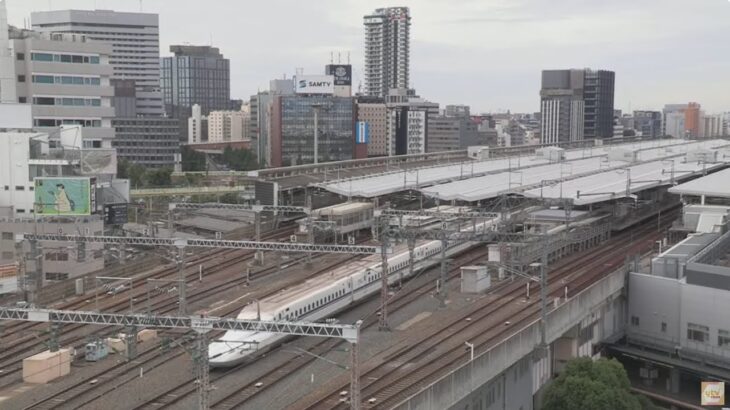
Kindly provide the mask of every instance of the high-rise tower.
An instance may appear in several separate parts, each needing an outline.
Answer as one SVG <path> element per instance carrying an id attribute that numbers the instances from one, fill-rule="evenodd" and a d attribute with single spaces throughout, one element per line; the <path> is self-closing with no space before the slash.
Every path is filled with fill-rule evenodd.
<path id="1" fill-rule="evenodd" d="M 35 12 L 31 13 L 31 23 L 34 30 L 41 32 L 72 33 L 82 34 L 88 39 L 112 45 L 112 52 L 109 58 L 109 63 L 113 70 L 111 79 L 134 80 L 136 91 L 136 115 L 141 116 L 159 116 L 163 114 L 163 105 L 160 86 L 159 21 L 158 14 L 119 12 L 104 10 L 62 10 Z"/>
<path id="2" fill-rule="evenodd" d="M 410 41 L 410 29 L 411 19 L 408 7 L 377 8 L 373 14 L 364 16 L 365 34 L 365 95 L 383 97 L 387 96 L 390 89 L 408 89 L 409 85 Z"/>

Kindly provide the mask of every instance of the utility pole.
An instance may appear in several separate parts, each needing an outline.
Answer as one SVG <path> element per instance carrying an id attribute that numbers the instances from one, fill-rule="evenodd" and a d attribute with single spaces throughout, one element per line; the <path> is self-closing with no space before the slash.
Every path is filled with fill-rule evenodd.
<path id="1" fill-rule="evenodd" d="M 447 289 L 446 285 L 447 279 L 447 273 L 446 250 L 448 243 L 446 237 L 446 233 L 443 233 L 443 236 L 441 240 L 441 256 L 440 277 L 439 281 L 440 285 L 439 290 L 440 308 L 446 308 Z"/>
<path id="2" fill-rule="evenodd" d="M 182 316 L 186 315 L 187 308 L 186 307 L 186 284 L 184 268 L 185 268 L 185 246 L 178 246 L 178 262 L 177 260 L 178 268 L 179 292 L 179 314 Z"/>
<path id="3" fill-rule="evenodd" d="M 388 242 L 388 232 L 387 225 L 384 223 L 381 229 L 380 237 L 381 235 L 381 307 L 379 321 L 379 330 L 389 330 L 387 305 L 388 299 L 388 258 L 387 254 Z M 382 221 L 387 221 L 389 218 L 383 218 Z"/>
<path id="4" fill-rule="evenodd" d="M 315 165 L 318 164 L 318 151 L 319 129 L 318 124 L 319 114 L 323 105 L 321 104 L 312 104 L 311 106 L 314 112 L 314 160 L 313 162 Z"/>
<path id="5" fill-rule="evenodd" d="M 350 408 L 352 410 L 360 410 L 361 404 L 361 395 L 359 377 L 359 333 L 362 320 L 355 323 L 356 333 L 356 340 L 351 342 L 350 359 L 351 372 L 350 395 L 350 399 L 351 403 Z"/>
<path id="6" fill-rule="evenodd" d="M 209 372 L 208 341 L 207 331 L 197 331 L 197 338 L 195 362 L 194 366 L 196 370 L 198 398 L 198 409 L 202 410 L 206 410 L 210 409 L 209 402 L 210 383 Z"/>

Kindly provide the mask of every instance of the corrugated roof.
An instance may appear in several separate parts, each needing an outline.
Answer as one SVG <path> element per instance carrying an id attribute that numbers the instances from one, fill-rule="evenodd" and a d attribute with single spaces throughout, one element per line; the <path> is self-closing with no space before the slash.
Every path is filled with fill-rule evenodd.
<path id="1" fill-rule="evenodd" d="M 725 169 L 706 176 L 701 177 L 691 181 L 683 183 L 669 189 L 670 193 L 678 194 L 715 197 L 730 198 L 730 184 L 727 182 L 730 181 L 730 169 Z"/>
<path id="2" fill-rule="evenodd" d="M 437 165 L 407 170 L 400 170 L 389 173 L 340 180 L 316 185 L 329 191 L 342 195 L 370 198 L 407 190 L 416 189 L 467 178 L 475 178 L 483 175 L 512 169 L 515 174 L 518 170 L 533 169 L 526 172 L 540 173 L 545 170 L 535 170 L 539 166 L 551 164 L 549 160 L 533 156 L 528 156 L 491 159 L 481 161 L 471 160 L 462 163 L 447 165 Z M 667 139 L 668 140 L 638 141 L 633 143 L 590 147 L 565 151 L 566 161 L 571 162 L 582 159 L 595 158 L 607 155 L 608 151 L 618 148 L 623 148 L 633 150 L 646 150 L 659 147 L 680 146 L 688 141 Z M 643 160 L 643 153 L 639 158 Z"/>
<path id="3" fill-rule="evenodd" d="M 625 193 L 626 177 L 618 175 L 629 163 L 622 161 L 610 161 L 605 158 L 592 157 L 509 171 L 496 172 L 488 175 L 432 186 L 421 190 L 425 195 L 445 200 L 460 200 L 472 202 L 495 197 L 505 193 L 523 193 L 527 196 L 551 198 L 574 198 L 576 204 L 598 202 Z M 687 178 L 694 169 L 702 170 L 703 166 L 682 163 L 684 156 L 677 156 L 685 152 L 701 148 L 719 147 L 729 143 L 723 140 L 692 142 L 665 148 L 648 148 L 640 152 L 639 157 L 641 161 L 660 160 L 651 162 L 643 162 L 631 167 L 632 190 L 648 189 L 648 184 L 639 184 L 638 181 L 653 180 L 671 180 L 671 162 L 663 163 L 662 159 L 675 155 L 675 179 Z M 596 196 L 597 200 L 593 201 L 588 197 L 600 192 L 606 192 L 609 196 Z M 578 199 L 578 190 L 584 195 Z"/>

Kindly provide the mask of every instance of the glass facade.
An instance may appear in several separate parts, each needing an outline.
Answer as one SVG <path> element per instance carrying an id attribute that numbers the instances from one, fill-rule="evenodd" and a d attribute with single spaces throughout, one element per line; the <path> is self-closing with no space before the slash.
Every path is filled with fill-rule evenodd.
<path id="1" fill-rule="evenodd" d="M 125 118 L 112 120 L 112 124 L 115 130 L 115 138 L 112 142 L 112 146 L 117 150 L 118 159 L 125 159 L 131 162 L 153 168 L 164 167 L 174 167 L 175 155 L 180 152 L 180 142 L 179 138 L 180 128 L 178 120 L 169 118 L 139 117 L 137 118 Z"/>
<path id="2" fill-rule="evenodd" d="M 282 166 L 309 164 L 314 163 L 314 123 L 315 109 L 319 109 L 318 120 L 318 161 L 323 162 L 353 159 L 354 131 L 354 106 L 352 98 L 344 97 L 320 96 L 282 96 L 281 101 L 281 138 Z"/>
<path id="3" fill-rule="evenodd" d="M 166 112 L 170 116 L 178 118 L 185 118 L 189 116 L 192 105 L 199 104 L 203 115 L 207 115 L 211 111 L 228 109 L 230 99 L 230 73 L 229 60 L 224 58 L 219 52 L 203 48 L 191 46 L 189 51 L 186 46 L 172 46 L 171 48 L 178 47 L 175 56 L 162 58 L 161 63 L 161 85 Z M 185 55 L 186 51 L 195 55 Z"/>
<path id="4" fill-rule="evenodd" d="M 34 61 L 45 62 L 77 63 L 80 64 L 100 64 L 100 59 L 98 55 L 85 55 L 67 54 L 45 53 L 33 52 L 30 59 Z"/>

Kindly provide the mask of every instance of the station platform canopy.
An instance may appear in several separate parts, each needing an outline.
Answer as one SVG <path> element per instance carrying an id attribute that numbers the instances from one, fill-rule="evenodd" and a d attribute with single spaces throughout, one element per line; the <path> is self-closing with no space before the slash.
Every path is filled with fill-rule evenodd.
<path id="1" fill-rule="evenodd" d="M 669 193 L 693 196 L 700 196 L 726 198 L 730 198 L 730 173 L 730 169 L 726 169 L 675 186 L 669 189 Z"/>
<path id="2" fill-rule="evenodd" d="M 630 180 L 630 193 L 679 180 L 688 178 L 704 171 L 724 166 L 724 163 L 711 163 L 685 162 L 686 153 L 702 149 L 710 149 L 730 146 L 730 142 L 721 140 L 694 142 L 669 147 L 651 148 L 640 151 L 636 162 L 631 162 L 595 157 L 494 173 L 480 177 L 461 180 L 445 184 L 435 185 L 421 190 L 425 195 L 443 200 L 458 200 L 472 202 L 496 197 L 506 193 L 515 193 L 530 197 L 550 199 L 571 199 L 575 205 L 594 203 L 627 195 L 626 187 Z"/>
<path id="3" fill-rule="evenodd" d="M 429 166 L 346 179 L 342 179 L 313 185 L 331 192 L 346 196 L 370 198 L 381 196 L 403 191 L 422 189 L 426 187 L 508 171 L 514 172 L 533 168 L 532 172 L 542 172 L 534 169 L 540 166 L 555 164 L 550 158 L 539 158 L 533 154 L 529 156 L 518 156 L 481 160 L 471 160 L 457 164 Z M 566 150 L 564 163 L 571 163 L 576 160 L 591 159 L 590 162 L 599 163 L 598 158 L 606 157 L 609 151 L 619 148 L 641 152 L 653 149 L 663 149 L 664 153 L 668 155 L 676 148 L 693 142 L 677 139 L 666 139 L 662 140 L 638 141 L 627 144 L 604 145 L 585 148 Z"/>

